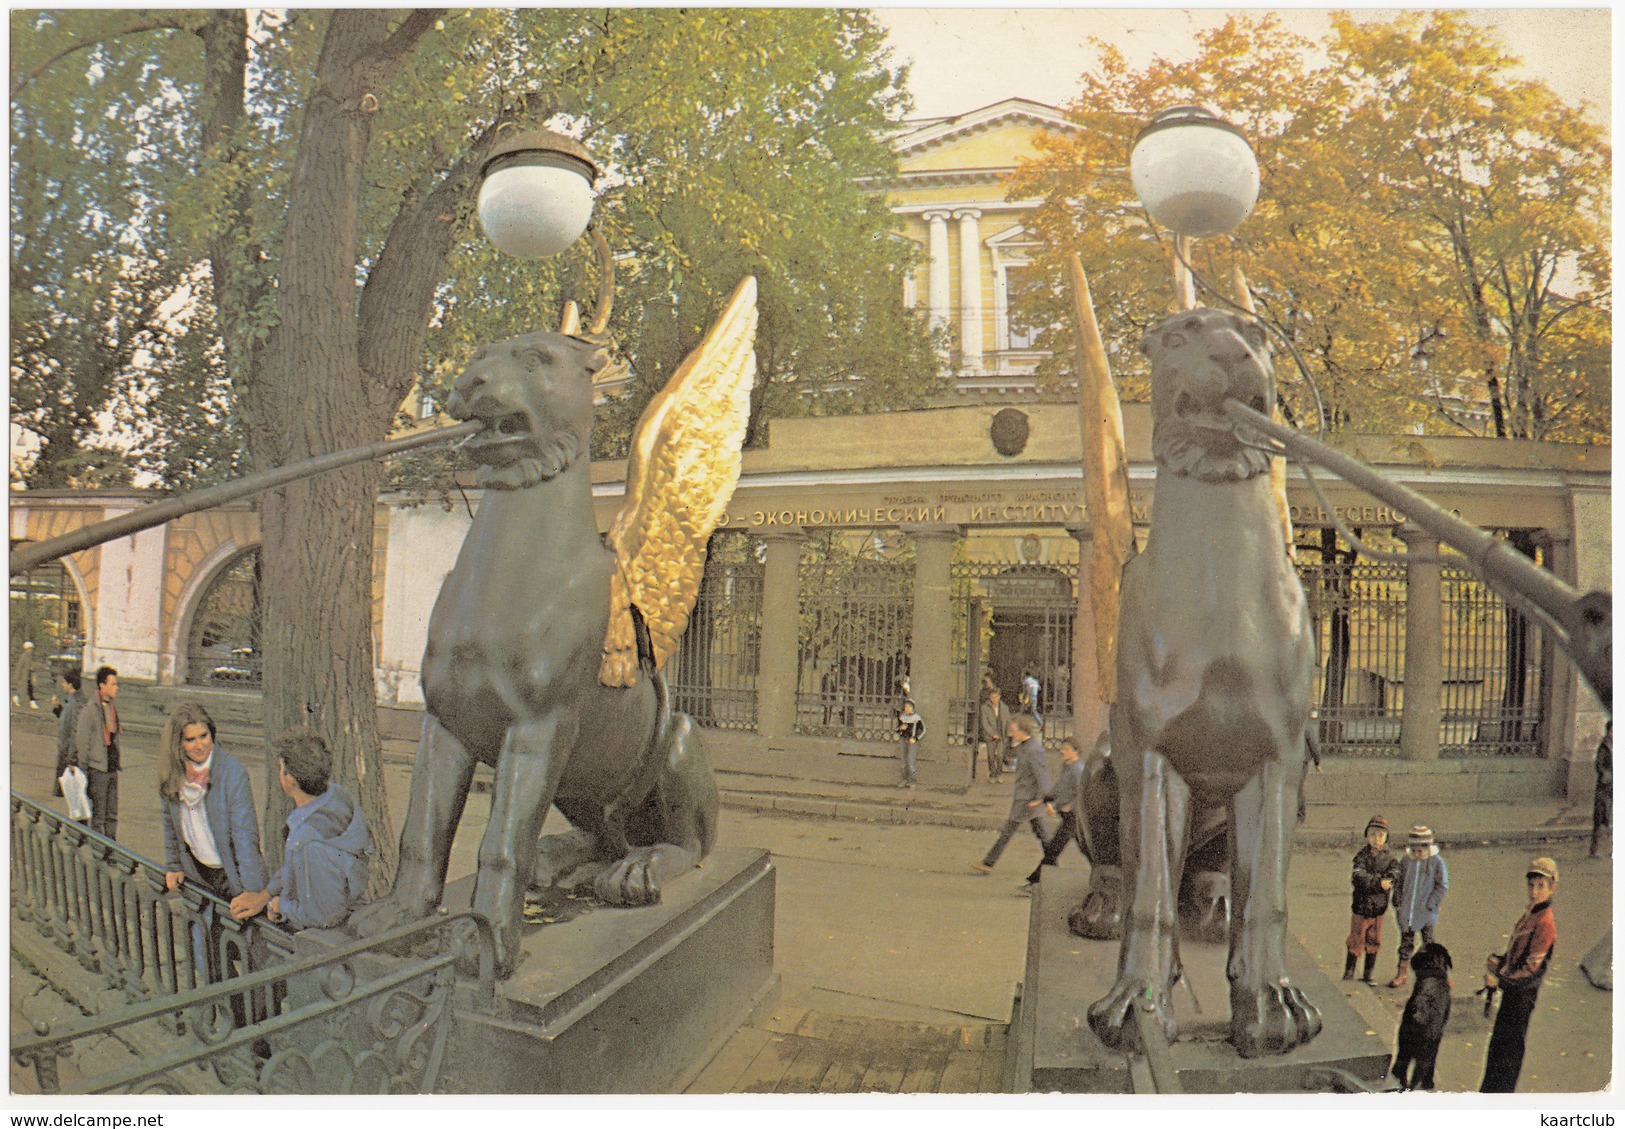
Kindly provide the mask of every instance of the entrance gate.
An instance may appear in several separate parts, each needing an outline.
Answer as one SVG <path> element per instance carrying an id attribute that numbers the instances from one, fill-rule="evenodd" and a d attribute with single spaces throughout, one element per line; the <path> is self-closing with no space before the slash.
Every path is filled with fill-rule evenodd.
<path id="1" fill-rule="evenodd" d="M 1012 714 L 1019 709 L 1019 692 L 1024 670 L 1032 669 L 1040 684 L 1040 703 L 1045 741 L 1052 744 L 1072 731 L 1071 671 L 1074 623 L 1077 607 L 1075 563 L 1018 565 L 975 561 L 954 563 L 949 569 L 954 647 L 949 724 L 949 742 L 975 743 L 979 690 L 984 672 L 992 676 Z"/>

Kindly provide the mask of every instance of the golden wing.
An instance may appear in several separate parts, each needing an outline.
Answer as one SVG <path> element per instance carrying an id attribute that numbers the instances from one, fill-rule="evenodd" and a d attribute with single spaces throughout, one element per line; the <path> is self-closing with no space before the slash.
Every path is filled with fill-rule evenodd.
<path id="1" fill-rule="evenodd" d="M 1096 321 L 1088 282 L 1079 257 L 1071 256 L 1072 288 L 1078 327 L 1081 432 L 1086 506 L 1092 527 L 1091 604 L 1095 634 L 1098 687 L 1102 702 L 1115 702 L 1116 693 L 1115 663 L 1122 568 L 1136 553 L 1132 522 L 1127 459 L 1121 409 Z"/>
<path id="2" fill-rule="evenodd" d="M 631 687 L 637 680 L 638 657 L 631 607 L 636 606 L 648 629 L 656 668 L 661 670 L 687 625 L 702 579 L 707 541 L 722 519 L 739 477 L 756 365 L 754 342 L 757 319 L 755 278 L 743 279 L 713 328 L 648 405 L 634 434 L 626 475 L 626 497 L 607 537 L 618 563 L 611 581 L 609 620 L 599 678 L 606 687 Z"/>

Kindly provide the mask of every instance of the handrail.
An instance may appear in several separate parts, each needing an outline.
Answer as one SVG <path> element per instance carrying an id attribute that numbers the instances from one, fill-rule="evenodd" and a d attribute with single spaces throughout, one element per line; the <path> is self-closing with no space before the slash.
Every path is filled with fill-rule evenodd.
<path id="1" fill-rule="evenodd" d="M 55 1090 L 57 1062 L 81 1041 L 117 1035 L 147 1023 L 176 1018 L 176 1030 L 186 1032 L 169 1050 L 82 1080 L 78 1093 L 173 1092 L 183 1086 L 182 1068 L 207 1065 L 222 1089 L 296 1093 L 433 1092 L 450 1038 L 458 965 L 472 958 L 476 966 L 473 1005 L 488 1009 L 494 1000 L 495 938 L 485 917 L 466 912 L 412 923 L 382 935 L 175 996 L 133 1005 L 50 1034 L 12 1042 L 13 1061 L 33 1066 L 44 1090 Z M 434 955 L 387 964 L 379 974 L 362 981 L 356 974 L 357 959 L 428 940 L 437 941 Z M 242 1001 L 277 1001 L 276 1007 L 250 1021 L 230 1019 Z"/>

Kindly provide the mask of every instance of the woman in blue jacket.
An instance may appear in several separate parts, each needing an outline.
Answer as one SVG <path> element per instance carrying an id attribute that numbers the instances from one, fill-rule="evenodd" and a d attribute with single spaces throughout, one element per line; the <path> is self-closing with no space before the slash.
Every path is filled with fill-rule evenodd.
<path id="1" fill-rule="evenodd" d="M 187 879 L 228 902 L 264 891 L 267 871 L 262 857 L 256 809 L 248 773 L 237 759 L 215 745 L 216 724 L 201 705 L 180 702 L 168 717 L 161 736 L 158 760 L 167 888 L 173 890 Z"/>
<path id="2" fill-rule="evenodd" d="M 1396 988 L 1404 986 L 1408 979 L 1410 959 L 1416 949 L 1416 935 L 1419 930 L 1424 944 L 1434 944 L 1434 931 L 1448 886 L 1448 871 L 1429 827 L 1415 824 L 1410 830 L 1406 854 L 1401 864 L 1399 876 L 1392 891 L 1392 901 L 1401 935 L 1396 975 L 1387 987 Z"/>

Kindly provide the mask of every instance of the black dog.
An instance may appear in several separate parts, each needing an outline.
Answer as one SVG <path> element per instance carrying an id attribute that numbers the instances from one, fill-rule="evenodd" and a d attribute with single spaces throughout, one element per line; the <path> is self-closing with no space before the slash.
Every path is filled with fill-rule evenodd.
<path id="1" fill-rule="evenodd" d="M 1437 1055 L 1451 1012 L 1451 955 L 1443 945 L 1432 943 L 1423 946 L 1413 957 L 1410 968 L 1416 980 L 1413 991 L 1406 1005 L 1398 1035 L 1398 1045 L 1391 1072 L 1403 1090 L 1431 1090 L 1435 1088 L 1434 1072 Z"/>

